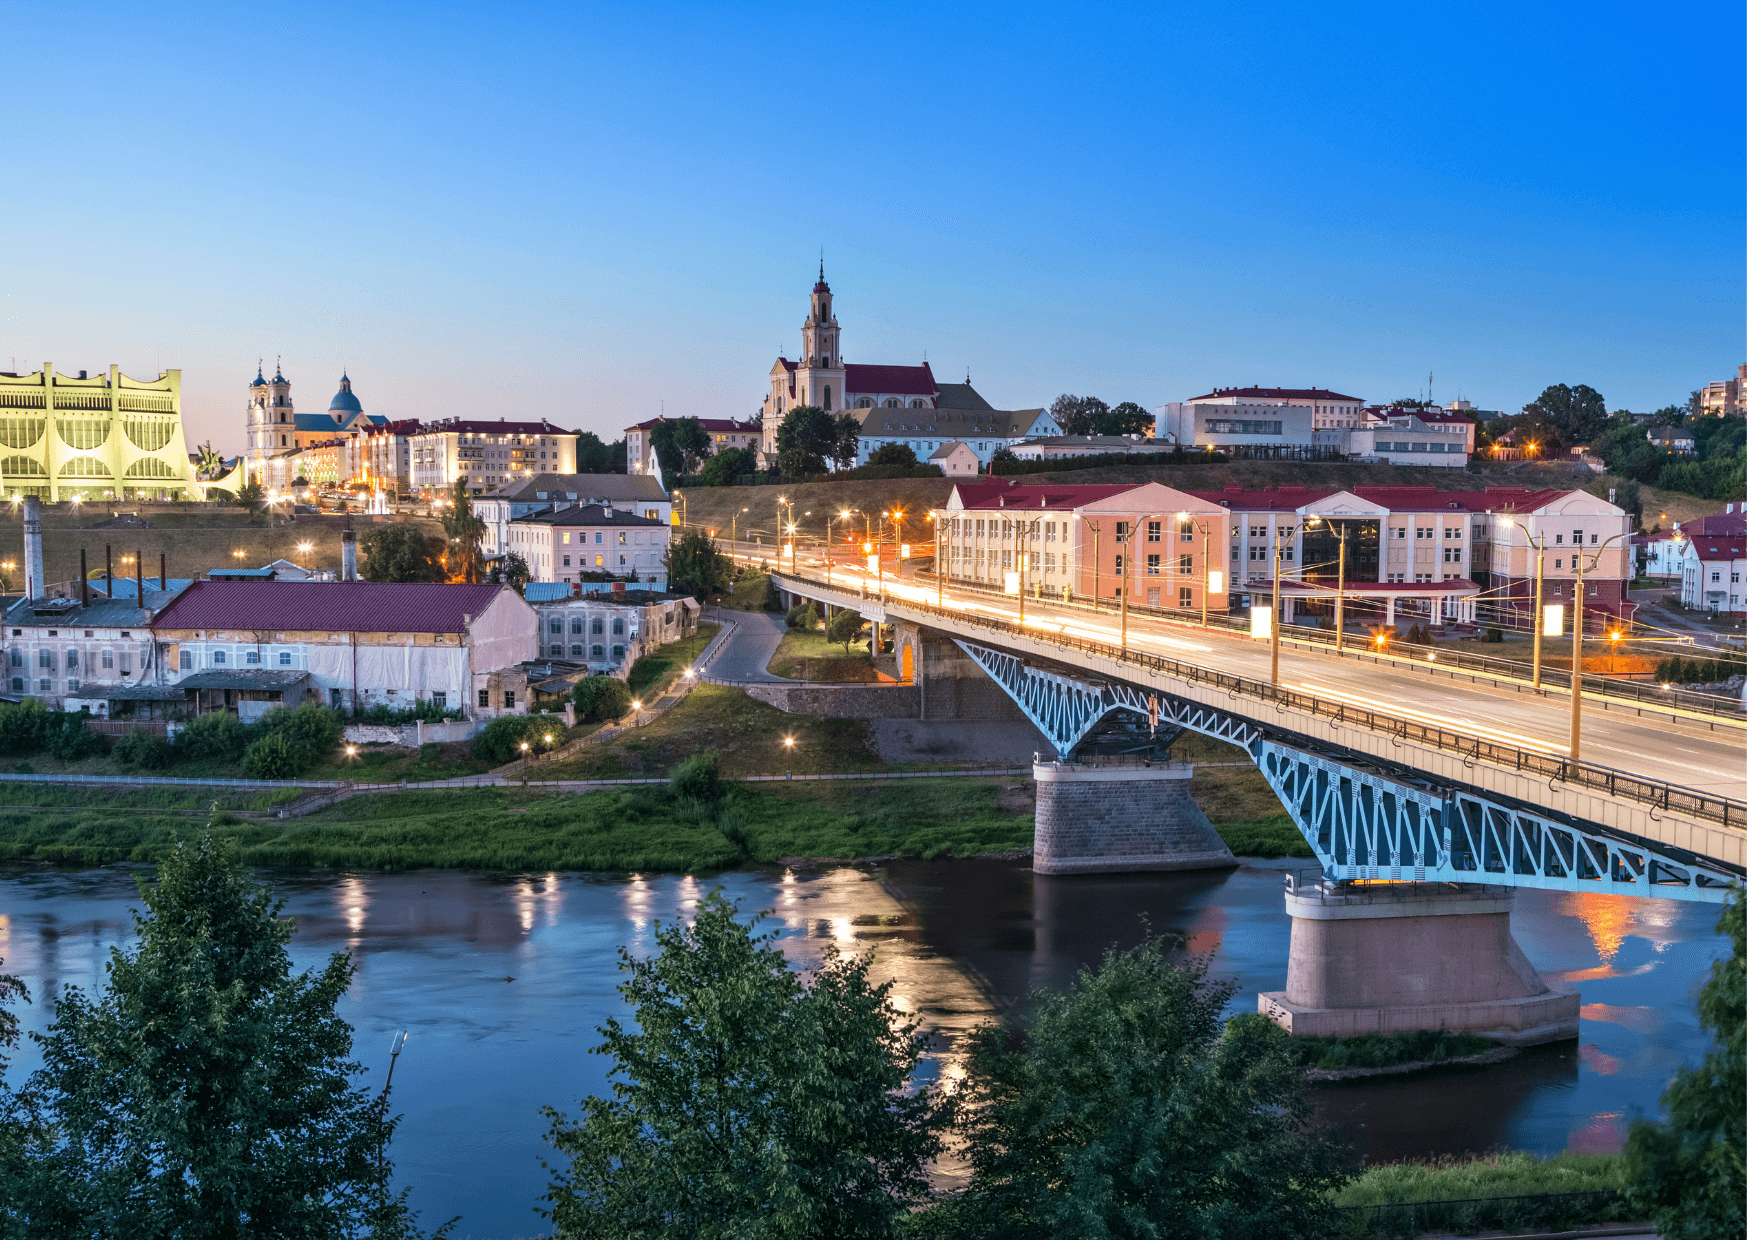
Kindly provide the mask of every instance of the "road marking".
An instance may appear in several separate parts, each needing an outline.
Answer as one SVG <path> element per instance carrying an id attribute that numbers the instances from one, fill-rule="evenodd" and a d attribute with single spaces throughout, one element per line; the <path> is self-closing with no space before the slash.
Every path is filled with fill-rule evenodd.
<path id="1" fill-rule="evenodd" d="M 1561 745 L 1540 738 L 1494 728 L 1465 718 L 1433 714 L 1394 703 L 1336 690 L 1307 682 L 1300 682 L 1300 687 L 1345 703 L 1379 710 L 1418 722 L 1467 730 L 1486 739 L 1492 739 L 1543 750 L 1550 753 L 1568 752 L 1569 746 Z"/>

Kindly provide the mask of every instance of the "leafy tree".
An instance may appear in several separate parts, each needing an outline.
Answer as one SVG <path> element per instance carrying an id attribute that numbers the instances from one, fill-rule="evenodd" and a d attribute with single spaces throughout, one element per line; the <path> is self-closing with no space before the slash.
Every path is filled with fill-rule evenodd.
<path id="1" fill-rule="evenodd" d="M 335 1010 L 352 978 L 347 953 L 335 953 L 319 973 L 293 975 L 285 945 L 293 929 L 282 908 L 224 846 L 207 837 L 178 847 L 162 862 L 155 885 L 139 884 L 148 913 L 136 916 L 137 944 L 111 953 L 106 990 L 93 997 L 69 987 L 56 1004 L 54 1024 L 42 1038 L 43 1065 L 22 1091 L 31 1115 L 4 1204 L 25 1234 L 47 1237 L 122 1236 L 156 1238 L 406 1236 L 412 1223 L 403 1198 L 389 1195 L 390 1165 L 382 1155 L 395 1127 L 384 1098 L 353 1086 L 352 1031 Z"/>
<path id="2" fill-rule="evenodd" d="M 1009 466 L 1016 466 L 1020 464 L 1020 459 L 1009 446 L 1004 445 L 995 449 L 991 456 L 989 471 L 993 474 L 1007 472 Z"/>
<path id="3" fill-rule="evenodd" d="M 87 727 L 85 721 L 90 717 L 88 711 L 83 709 L 77 712 L 51 712 L 47 715 L 44 736 L 44 747 L 55 757 L 63 761 L 73 761 L 103 753 L 106 747 L 105 738 Z"/>
<path id="4" fill-rule="evenodd" d="M 499 765 L 523 756 L 522 743 L 527 740 L 531 750 L 539 747 L 539 738 L 544 736 L 551 727 L 550 722 L 530 715 L 504 715 L 493 719 L 472 738 L 471 749 L 473 757 Z"/>
<path id="5" fill-rule="evenodd" d="M 519 553 L 510 552 L 503 555 L 493 573 L 495 580 L 510 585 L 521 593 L 531 579 L 532 573 L 526 561 Z"/>
<path id="6" fill-rule="evenodd" d="M 758 466 L 756 453 L 748 448 L 727 448 L 709 458 L 700 469 L 700 482 L 708 486 L 730 486 L 741 476 L 757 472 Z"/>
<path id="7" fill-rule="evenodd" d="M 688 417 L 659 421 L 650 434 L 651 447 L 658 459 L 664 478 L 674 480 L 691 472 L 697 463 L 709 455 L 711 441 L 698 419 Z"/>
<path id="8" fill-rule="evenodd" d="M 445 508 L 442 521 L 448 552 L 448 577 L 452 580 L 471 584 L 480 582 L 484 578 L 483 545 L 486 534 L 486 523 L 472 511 L 466 479 L 459 476 L 452 484 L 449 503 Z"/>
<path id="9" fill-rule="evenodd" d="M 296 778 L 309 768 L 309 754 L 284 733 L 274 733 L 260 738 L 250 743 L 244 752 L 242 766 L 245 774 L 254 778 L 279 780 Z"/>
<path id="10" fill-rule="evenodd" d="M 1125 401 L 1118 404 L 1098 420 L 1098 429 L 1096 433 L 1109 435 L 1152 434 L 1155 422 L 1154 416 L 1142 406 L 1134 402 Z"/>
<path id="11" fill-rule="evenodd" d="M 1721 914 L 1718 929 L 1731 939 L 1732 955 L 1715 963 L 1697 1002 L 1701 1024 L 1713 1033 L 1714 1045 L 1698 1067 L 1680 1070 L 1662 1097 L 1670 1118 L 1666 1124 L 1638 1118 L 1630 1127 L 1626 1152 L 1629 1200 L 1635 1209 L 1649 1213 L 1658 1234 L 1668 1240 L 1734 1240 L 1744 1234 L 1745 1160 L 1748 1156 L 1744 1119 L 1748 1075 L 1745 1071 L 1745 1008 L 1744 897 L 1739 888 Z"/>
<path id="12" fill-rule="evenodd" d="M 841 610 L 833 616 L 827 631 L 828 641 L 843 644 L 847 656 L 850 643 L 856 639 L 864 623 L 863 618 L 858 611 L 852 609 Z"/>
<path id="13" fill-rule="evenodd" d="M 620 950 L 621 992 L 633 1011 L 631 1027 L 609 1019 L 597 1051 L 613 1061 L 613 1097 L 590 1097 L 576 1122 L 549 1108 L 551 1143 L 570 1163 L 555 1175 L 548 1198 L 557 1236 L 692 1240 L 897 1237 L 909 1209 L 927 1195 L 926 1164 L 942 1148 L 938 1133 L 944 1116 L 932 1091 L 906 1089 L 922 1045 L 916 1026 L 889 1002 L 890 983 L 870 985 L 867 958 L 847 959 L 831 954 L 805 985 L 773 944 L 775 935 L 742 923 L 718 891 L 701 902 L 694 923 L 656 927 L 658 953 L 642 960 Z"/>
<path id="14" fill-rule="evenodd" d="M 445 545 L 442 540 L 429 538 L 414 524 L 403 522 L 374 526 L 359 539 L 365 562 L 360 571 L 365 580 L 375 582 L 444 582 L 448 575 L 442 560 Z"/>
<path id="15" fill-rule="evenodd" d="M 671 790 L 675 796 L 712 804 L 720 800 L 725 791 L 716 755 L 699 751 L 686 758 L 673 769 L 670 780 Z"/>
<path id="16" fill-rule="evenodd" d="M 176 746 L 181 753 L 193 760 L 235 761 L 240 758 L 248 742 L 247 730 L 238 717 L 223 710 L 216 710 L 195 716 L 177 735 Z"/>
<path id="17" fill-rule="evenodd" d="M 579 431 L 576 446 L 576 466 L 579 473 L 625 473 L 626 445 L 623 439 L 611 444 L 605 443 L 595 432 Z"/>
<path id="18" fill-rule="evenodd" d="M 734 566 L 729 556 L 717 547 L 714 539 L 704 530 L 692 529 L 684 532 L 670 543 L 662 561 L 667 569 L 669 590 L 689 594 L 701 599 L 731 591 L 734 575 Z"/>
<path id="19" fill-rule="evenodd" d="M 1068 435 L 1091 435 L 1101 433 L 1099 428 L 1111 412 L 1110 407 L 1097 397 L 1079 397 L 1063 393 L 1052 404 L 1049 411 L 1056 424 Z"/>
<path id="20" fill-rule="evenodd" d="M 870 454 L 867 464 L 875 466 L 895 466 L 914 467 L 919 463 L 915 453 L 907 444 L 889 443 L 883 445 Z"/>
<path id="21" fill-rule="evenodd" d="M 1289 1237 L 1316 1234 L 1327 1220 L 1326 1194 L 1341 1183 L 1336 1144 L 1310 1134 L 1298 1071 L 1285 1052 L 1286 1033 L 1252 1013 L 1221 1023 L 1220 1014 L 1236 985 L 1208 981 L 1206 956 L 1174 965 L 1157 937 L 1125 952 L 1108 951 L 1099 970 L 1082 972 L 1068 993 L 1035 992 L 1036 1015 L 1026 1027 L 986 1025 L 970 1040 L 965 1125 L 972 1176 L 966 1193 L 946 1206 L 949 1234 L 997 1237 Z"/>
<path id="22" fill-rule="evenodd" d="M 835 434 L 831 451 L 827 454 L 837 469 L 842 470 L 852 467 L 859 452 L 860 422 L 854 414 L 846 411 L 838 414 L 834 421 Z"/>
<path id="23" fill-rule="evenodd" d="M 1407 410 L 1426 410 L 1434 408 L 1433 402 L 1425 398 L 1419 397 L 1404 397 L 1390 401 L 1389 407 Z"/>
<path id="24" fill-rule="evenodd" d="M 13 754 L 35 753 L 42 748 L 45 734 L 49 723 L 47 710 L 39 699 L 28 698 L 16 705 L 0 705 L 0 753 Z"/>
<path id="25" fill-rule="evenodd" d="M 594 722 L 620 718 L 629 711 L 632 698 L 629 687 L 625 682 L 610 676 L 592 676 L 579 682 L 573 687 L 572 694 L 578 722 Z"/>
<path id="26" fill-rule="evenodd" d="M 836 457 L 841 449 L 839 429 L 836 420 L 818 406 L 802 405 L 790 410 L 779 427 L 776 442 L 780 470 L 787 477 L 801 481 L 811 475 L 826 472 L 826 461 Z"/>
<path id="27" fill-rule="evenodd" d="M 798 629 L 804 632 L 812 632 L 819 624 L 819 613 L 814 603 L 808 599 L 795 604 L 786 614 L 786 627 Z"/>
<path id="28" fill-rule="evenodd" d="M 196 451 L 198 459 L 197 470 L 198 474 L 207 477 L 216 477 L 224 468 L 224 458 L 211 444 L 210 440 L 199 445 Z"/>
<path id="29" fill-rule="evenodd" d="M 1532 415 L 1537 422 L 1544 422 L 1552 427 L 1563 445 L 1587 445 L 1604 430 L 1608 420 L 1605 399 L 1597 392 L 1586 385 L 1569 386 L 1564 384 L 1548 386 L 1530 405 L 1525 405 L 1524 412 Z"/>

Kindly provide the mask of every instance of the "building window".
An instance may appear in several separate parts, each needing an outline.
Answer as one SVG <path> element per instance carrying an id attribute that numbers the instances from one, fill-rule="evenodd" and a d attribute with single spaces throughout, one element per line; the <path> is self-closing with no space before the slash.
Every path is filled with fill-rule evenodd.
<path id="1" fill-rule="evenodd" d="M 606 653 L 604 644 L 593 644 L 591 647 L 591 657 L 596 660 L 604 660 Z"/>
<path id="2" fill-rule="evenodd" d="M 505 709 L 512 709 L 515 705 L 515 695 L 514 691 L 504 691 L 503 698 L 503 704 Z"/>
<path id="3" fill-rule="evenodd" d="M 245 660 L 246 664 L 255 665 L 260 663 L 260 651 L 252 649 L 245 652 Z"/>
<path id="4" fill-rule="evenodd" d="M 613 619 L 612 630 L 613 635 L 620 636 L 624 634 L 625 630 L 625 623 L 623 617 L 616 617 Z"/>
<path id="5" fill-rule="evenodd" d="M 25 688 L 25 680 L 21 677 L 13 677 L 11 681 L 11 687 L 14 692 L 22 693 Z"/>
<path id="6" fill-rule="evenodd" d="M 1161 557 L 1157 554 L 1148 554 L 1146 564 L 1146 575 L 1160 575 L 1160 563 Z"/>
<path id="7" fill-rule="evenodd" d="M 1182 554 L 1179 559 L 1179 572 L 1186 573 L 1192 571 L 1193 563 L 1193 557 L 1188 554 Z"/>
<path id="8" fill-rule="evenodd" d="M 1157 543 L 1161 541 L 1162 522 L 1156 521 L 1149 521 L 1147 524 L 1147 541 L 1150 543 Z"/>
<path id="9" fill-rule="evenodd" d="M 212 662 L 214 666 L 221 666 L 227 664 L 227 652 L 223 650 L 214 650 L 212 653 Z"/>
<path id="10" fill-rule="evenodd" d="M 1193 604 L 1193 590 L 1189 587 L 1180 587 L 1178 605 L 1180 608 L 1189 609 Z"/>
<path id="11" fill-rule="evenodd" d="M 39 668 L 48 669 L 52 670 L 54 666 L 52 652 L 47 649 L 39 649 L 38 664 Z"/>
<path id="12" fill-rule="evenodd" d="M 581 659 L 585 657 L 585 648 L 581 643 L 571 644 L 570 650 L 571 656 L 577 659 Z"/>
<path id="13" fill-rule="evenodd" d="M 482 708 L 489 708 L 489 690 L 482 689 L 478 691 L 478 705 Z"/>
<path id="14" fill-rule="evenodd" d="M 75 670 L 79 664 L 78 652 L 75 648 L 67 650 L 66 665 L 68 670 Z"/>
<path id="15" fill-rule="evenodd" d="M 178 663 L 179 669 L 183 671 L 191 670 L 193 666 L 192 652 L 186 649 L 179 650 L 179 659 Z"/>
<path id="16" fill-rule="evenodd" d="M 281 651 L 278 655 L 278 665 L 284 667 L 289 667 L 292 663 L 292 656 L 290 651 Z"/>
<path id="17" fill-rule="evenodd" d="M 562 634 L 563 630 L 562 618 L 558 617 L 553 617 L 549 619 L 548 628 L 549 633 L 555 635 Z"/>
<path id="18" fill-rule="evenodd" d="M 52 690 L 52 681 L 47 678 L 41 678 L 38 682 L 40 692 L 47 693 Z"/>
<path id="19" fill-rule="evenodd" d="M 549 646 L 549 655 L 557 657 L 562 657 L 565 649 L 563 643 L 554 643 Z"/>
<path id="20" fill-rule="evenodd" d="M 616 644 L 612 649 L 612 656 L 615 661 L 623 660 L 625 650 L 624 646 Z"/>

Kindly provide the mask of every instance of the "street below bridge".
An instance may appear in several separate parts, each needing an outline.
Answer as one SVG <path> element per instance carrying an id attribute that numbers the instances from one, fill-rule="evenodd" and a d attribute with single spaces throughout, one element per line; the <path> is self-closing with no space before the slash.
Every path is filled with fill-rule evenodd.
<path id="1" fill-rule="evenodd" d="M 1361 660 L 1295 644 L 1284 629 L 1280 661 L 1281 687 L 1561 758 L 1569 756 L 1570 697 L 1564 689 L 1534 690 L 1494 678 L 1455 679 L 1439 674 L 1436 664 L 1410 659 Z M 1701 719 L 1673 711 L 1639 710 L 1626 702 L 1585 699 L 1579 755 L 1585 763 L 1738 801 L 1748 796 L 1748 734 L 1739 720 Z M 1127 623 L 1126 648 L 1264 682 L 1270 678 L 1270 644 L 1241 633 L 1131 611 Z M 879 581 L 856 565 L 831 564 L 831 585 L 903 602 L 942 606 L 969 616 L 1022 624 L 1018 599 L 991 592 L 886 575 Z M 1045 638 L 1052 634 L 1116 645 L 1123 625 L 1117 613 L 1028 597 L 1024 605 L 1023 626 Z M 803 554 L 797 557 L 795 575 L 825 583 L 826 563 Z"/>

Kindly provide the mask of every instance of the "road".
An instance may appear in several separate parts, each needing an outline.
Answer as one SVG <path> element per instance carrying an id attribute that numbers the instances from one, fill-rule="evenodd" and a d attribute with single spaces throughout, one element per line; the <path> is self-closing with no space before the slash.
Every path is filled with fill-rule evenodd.
<path id="1" fill-rule="evenodd" d="M 1423 669 L 1359 662 L 1284 644 L 1279 661 L 1282 686 L 1496 741 L 1561 757 L 1569 755 L 1570 698 L 1561 690 L 1542 696 L 1486 685 L 1436 678 Z M 1579 756 L 1588 763 L 1737 800 L 1748 799 L 1748 734 L 1737 724 L 1713 731 L 1702 725 L 1586 707 L 1582 720 Z M 1130 615 L 1128 646 L 1197 666 L 1266 681 L 1270 675 L 1270 645 L 1229 631 Z M 892 579 L 883 582 L 889 598 L 934 604 L 1011 622 L 1020 621 L 1017 599 L 980 592 Z M 1025 627 L 1115 644 L 1120 640 L 1118 616 L 1028 599 L 1025 608 Z M 857 589 L 868 575 L 857 569 L 834 564 L 831 579 L 842 588 Z M 822 577 L 825 567 L 802 556 L 797 567 L 802 575 Z"/>
<path id="2" fill-rule="evenodd" d="M 707 661 L 703 670 L 710 678 L 740 682 L 771 683 L 791 683 L 785 679 L 769 673 L 766 669 L 787 628 L 782 615 L 766 612 L 730 612 L 723 615 L 736 626 L 722 645 Z"/>

